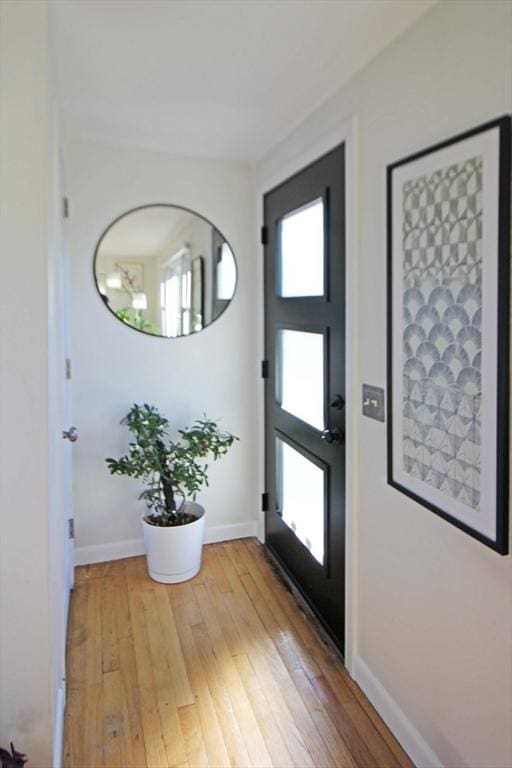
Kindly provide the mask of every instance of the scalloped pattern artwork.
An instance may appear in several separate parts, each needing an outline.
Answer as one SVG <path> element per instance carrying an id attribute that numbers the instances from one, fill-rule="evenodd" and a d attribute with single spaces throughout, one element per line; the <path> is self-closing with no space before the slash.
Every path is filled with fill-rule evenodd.
<path id="1" fill-rule="evenodd" d="M 478 156 L 405 182 L 403 186 L 403 301 L 404 321 L 403 344 L 403 470 L 476 511 L 480 509 L 481 431 L 481 345 L 482 285 L 482 157 Z"/>

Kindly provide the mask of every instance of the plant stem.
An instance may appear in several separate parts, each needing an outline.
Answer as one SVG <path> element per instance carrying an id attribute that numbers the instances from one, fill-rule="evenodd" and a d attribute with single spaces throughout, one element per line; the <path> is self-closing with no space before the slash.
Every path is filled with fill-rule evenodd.
<path id="1" fill-rule="evenodd" d="M 165 446 L 162 440 L 158 439 L 155 442 L 161 468 L 160 478 L 165 502 L 166 511 L 169 515 L 173 515 L 176 510 L 176 506 L 171 475 L 167 472 L 167 467 Z"/>

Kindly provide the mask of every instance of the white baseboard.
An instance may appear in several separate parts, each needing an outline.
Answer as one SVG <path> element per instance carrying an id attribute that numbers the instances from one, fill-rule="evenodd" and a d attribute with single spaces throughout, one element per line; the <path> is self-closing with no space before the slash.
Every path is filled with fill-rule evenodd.
<path id="1" fill-rule="evenodd" d="M 144 554 L 144 546 L 143 539 L 125 540 L 103 544 L 85 546 L 75 548 L 74 557 L 75 566 L 84 565 L 103 562 L 136 556 Z"/>
<path id="2" fill-rule="evenodd" d="M 75 548 L 75 566 L 104 562 L 141 555 L 145 553 L 143 538 Z M 250 521 L 206 528 L 205 533 L 204 543 L 207 544 L 240 538 L 257 537 L 258 527 L 257 521 Z"/>
<path id="3" fill-rule="evenodd" d="M 360 657 L 356 655 L 354 667 L 355 673 L 354 677 L 356 681 L 413 762 L 417 768 L 443 768 L 441 761 L 429 746 L 415 727 L 374 674 Z"/>
<path id="4" fill-rule="evenodd" d="M 63 687 L 59 687 L 57 694 L 55 717 L 54 730 L 53 755 L 53 768 L 61 768 L 62 764 L 63 741 L 64 729 L 64 720 L 66 700 L 65 691 Z"/>
<path id="5" fill-rule="evenodd" d="M 256 520 L 248 522 L 244 522 L 209 528 L 205 527 L 205 534 L 204 543 L 207 544 L 236 539 L 241 538 L 256 537 L 258 532 L 258 522 Z"/>

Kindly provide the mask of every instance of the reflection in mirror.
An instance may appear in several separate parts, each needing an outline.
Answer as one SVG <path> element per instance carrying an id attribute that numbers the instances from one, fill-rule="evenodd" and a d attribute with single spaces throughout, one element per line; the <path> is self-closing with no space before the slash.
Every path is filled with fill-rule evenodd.
<path id="1" fill-rule="evenodd" d="M 192 211 L 171 205 L 150 205 L 128 212 L 111 224 L 101 238 L 96 249 L 94 268 L 96 285 L 104 303 L 119 320 L 136 329 L 150 334 L 167 337 L 185 336 L 199 331 L 214 321 L 227 307 L 235 293 L 237 273 L 233 252 L 222 234 L 208 221 Z"/>

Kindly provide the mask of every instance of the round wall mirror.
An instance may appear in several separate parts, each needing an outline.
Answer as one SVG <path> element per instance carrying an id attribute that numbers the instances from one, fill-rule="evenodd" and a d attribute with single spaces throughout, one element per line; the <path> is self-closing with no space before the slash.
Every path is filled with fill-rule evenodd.
<path id="1" fill-rule="evenodd" d="M 178 206 L 160 204 L 141 207 L 127 212 L 113 222 L 99 239 L 94 258 L 94 273 L 97 289 L 105 305 L 119 321 L 139 331 L 153 335 L 174 338 L 196 333 L 216 320 L 228 306 L 235 292 L 237 276 L 235 257 L 226 239 L 209 221 L 192 211 Z"/>

